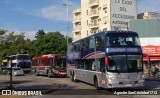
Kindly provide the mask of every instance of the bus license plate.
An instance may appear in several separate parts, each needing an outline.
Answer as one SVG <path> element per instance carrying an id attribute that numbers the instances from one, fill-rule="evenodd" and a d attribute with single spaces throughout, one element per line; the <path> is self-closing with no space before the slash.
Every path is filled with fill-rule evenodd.
<path id="1" fill-rule="evenodd" d="M 132 86 L 132 84 L 127 84 L 124 86 Z"/>

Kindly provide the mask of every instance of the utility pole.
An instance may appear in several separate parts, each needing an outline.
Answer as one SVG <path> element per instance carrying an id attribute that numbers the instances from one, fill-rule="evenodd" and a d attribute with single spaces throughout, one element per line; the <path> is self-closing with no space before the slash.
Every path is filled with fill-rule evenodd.
<path id="1" fill-rule="evenodd" d="M 12 66 L 13 68 L 12 59 L 13 59 L 11 55 L 10 57 L 8 57 L 9 62 L 10 66 L 9 68 L 10 78 L 10 84 L 9 89 L 13 90 L 14 88 L 12 84 L 13 84 L 12 73 L 12 69 L 13 71 Z"/>
<path id="2" fill-rule="evenodd" d="M 67 10 L 67 33 L 66 37 L 67 41 L 67 45 L 68 45 L 68 41 L 69 31 L 70 26 L 69 28 L 69 6 L 72 6 L 69 4 L 69 0 L 66 0 L 66 3 L 62 5 L 66 6 Z"/>

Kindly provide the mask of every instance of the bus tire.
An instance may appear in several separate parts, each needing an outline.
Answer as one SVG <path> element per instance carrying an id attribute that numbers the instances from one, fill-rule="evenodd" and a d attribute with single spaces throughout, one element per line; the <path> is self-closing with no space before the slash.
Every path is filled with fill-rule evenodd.
<path id="1" fill-rule="evenodd" d="M 71 81 L 74 82 L 74 73 L 72 73 L 71 76 Z"/>
<path id="2" fill-rule="evenodd" d="M 72 78 L 70 79 L 74 82 L 78 82 L 78 80 L 76 78 L 74 73 L 72 73 Z"/>
<path id="3" fill-rule="evenodd" d="M 36 76 L 40 76 L 39 75 L 36 70 Z"/>
<path id="4" fill-rule="evenodd" d="M 96 76 L 94 78 L 94 85 L 97 90 L 100 90 L 100 88 L 98 84 L 98 80 Z"/>

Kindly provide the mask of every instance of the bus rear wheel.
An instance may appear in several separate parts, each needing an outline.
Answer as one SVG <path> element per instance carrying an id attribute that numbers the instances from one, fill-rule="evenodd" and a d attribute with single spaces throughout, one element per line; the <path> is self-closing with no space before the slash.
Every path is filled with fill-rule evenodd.
<path id="1" fill-rule="evenodd" d="M 71 81 L 75 82 L 79 82 L 78 81 L 76 78 L 74 73 L 72 73 L 71 80 Z"/>

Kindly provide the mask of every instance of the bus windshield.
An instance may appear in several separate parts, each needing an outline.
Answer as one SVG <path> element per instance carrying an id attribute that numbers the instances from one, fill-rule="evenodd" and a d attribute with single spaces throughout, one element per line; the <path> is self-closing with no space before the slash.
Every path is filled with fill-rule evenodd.
<path id="1" fill-rule="evenodd" d="M 125 46 L 141 46 L 140 43 L 139 38 L 137 34 L 122 33 L 116 34 L 118 33 L 109 33 L 111 34 L 107 34 L 106 37 L 106 45 L 107 47 L 110 46 L 114 46 L 112 47 L 116 46 L 114 47 Z"/>
<path id="2" fill-rule="evenodd" d="M 29 55 L 18 55 L 17 58 L 19 60 L 30 60 L 30 59 Z"/>
<path id="3" fill-rule="evenodd" d="M 65 59 L 59 58 L 60 59 L 55 59 L 55 69 L 61 71 L 59 70 L 64 70 L 66 67 L 66 63 Z"/>
<path id="4" fill-rule="evenodd" d="M 31 62 L 19 62 L 18 67 L 25 68 L 31 68 Z"/>
<path id="5" fill-rule="evenodd" d="M 113 56 L 108 56 L 109 64 L 107 68 L 108 72 L 125 72 L 123 73 L 128 72 L 138 72 L 143 71 L 142 58 L 141 56 L 135 55 L 115 55 Z"/>

